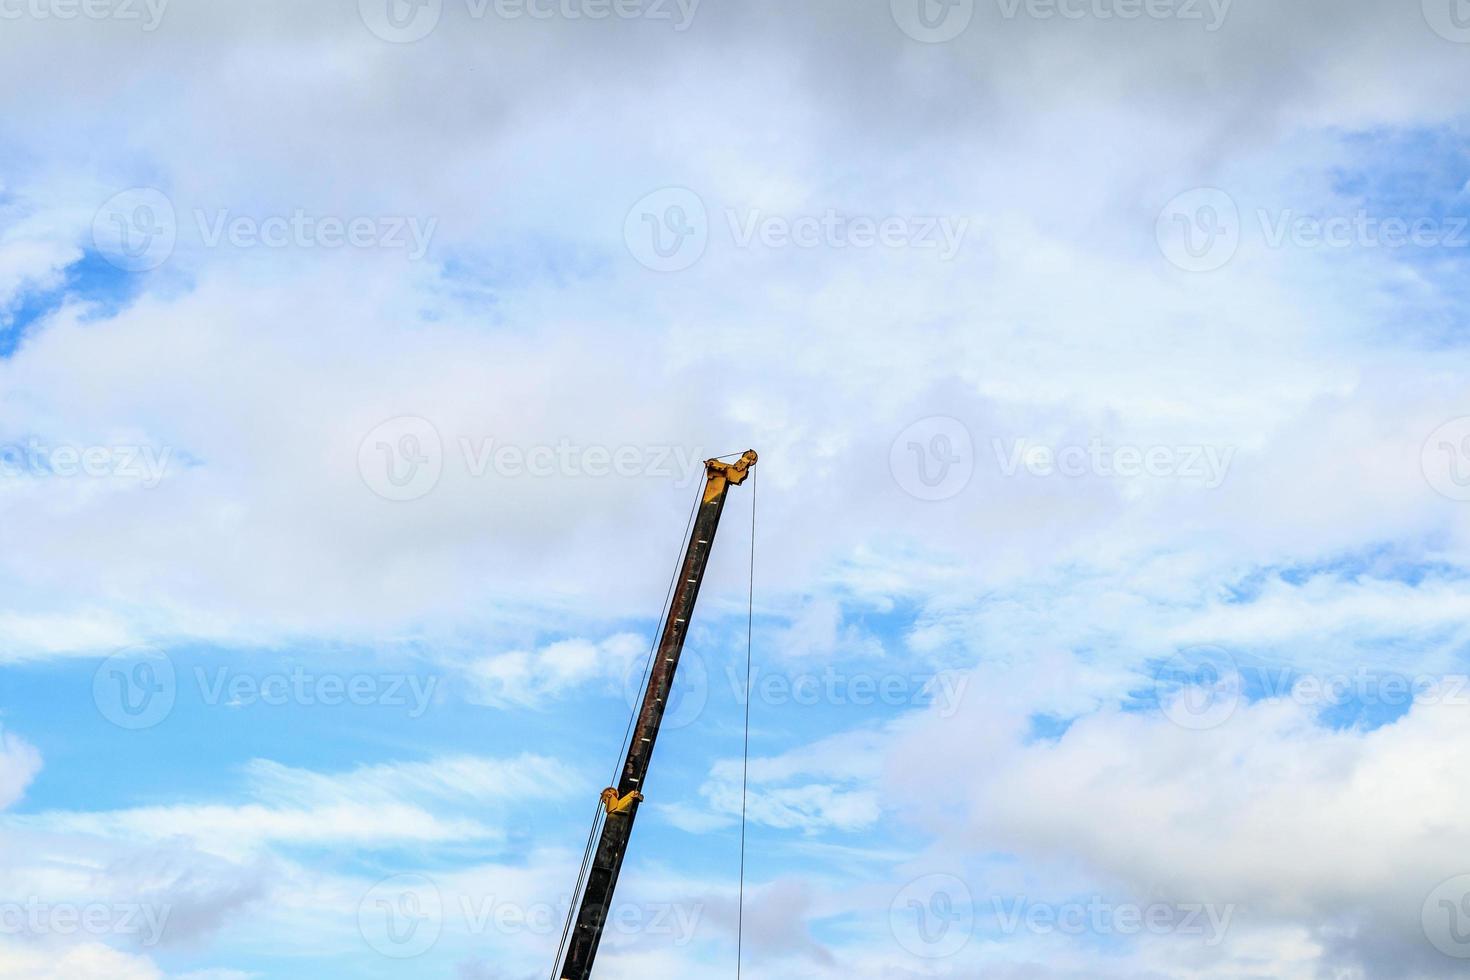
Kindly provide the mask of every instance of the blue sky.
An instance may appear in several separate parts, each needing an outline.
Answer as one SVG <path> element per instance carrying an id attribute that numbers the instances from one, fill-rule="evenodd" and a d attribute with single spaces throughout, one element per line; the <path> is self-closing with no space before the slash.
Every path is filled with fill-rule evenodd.
<path id="1" fill-rule="evenodd" d="M 757 448 L 758 479 L 732 492 L 636 830 L 598 978 L 734 975 L 750 508 L 757 502 L 745 950 L 747 972 L 783 980 L 1458 977 L 1470 955 L 1470 801 L 1457 748 L 1470 734 L 1470 412 L 1465 337 L 1470 165 L 1461 82 L 1469 39 L 1446 0 L 1385 4 L 1014 3 L 736 4 L 491 4 L 100 3 L 71 18 L 61 0 L 38 0 L 0 25 L 0 874 L 0 976 L 29 980 L 291 980 L 318 976 L 516 980 L 546 975 L 597 793 L 607 784 L 705 457 Z"/>

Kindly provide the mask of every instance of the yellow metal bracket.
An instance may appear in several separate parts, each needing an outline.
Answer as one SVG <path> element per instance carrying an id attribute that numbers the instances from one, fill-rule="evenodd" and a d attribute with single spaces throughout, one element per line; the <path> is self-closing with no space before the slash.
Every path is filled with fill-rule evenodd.
<path id="1" fill-rule="evenodd" d="M 703 497 L 703 503 L 709 503 L 717 499 L 728 487 L 742 484 L 748 476 L 749 470 L 757 461 L 758 457 L 755 451 L 751 450 L 745 452 L 740 459 L 733 463 L 724 463 L 717 459 L 706 460 L 707 481 Z"/>
<path id="2" fill-rule="evenodd" d="M 610 787 L 603 790 L 600 798 L 603 805 L 609 815 L 624 813 L 631 809 L 636 802 L 641 802 L 644 798 L 642 794 L 636 791 L 631 792 L 625 796 L 619 796 L 617 789 Z"/>

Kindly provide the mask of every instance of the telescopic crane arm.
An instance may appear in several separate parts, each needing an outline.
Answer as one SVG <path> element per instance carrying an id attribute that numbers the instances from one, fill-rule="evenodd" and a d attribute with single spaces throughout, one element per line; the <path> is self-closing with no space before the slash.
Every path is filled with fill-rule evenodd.
<path id="1" fill-rule="evenodd" d="M 606 817 L 587 878 L 560 976 L 565 980 L 589 980 L 642 795 L 650 761 L 729 488 L 743 483 L 757 460 L 755 451 L 748 451 L 735 463 L 707 460 L 704 491 L 685 550 L 668 615 L 665 622 L 618 786 L 604 790 L 602 796 Z"/>

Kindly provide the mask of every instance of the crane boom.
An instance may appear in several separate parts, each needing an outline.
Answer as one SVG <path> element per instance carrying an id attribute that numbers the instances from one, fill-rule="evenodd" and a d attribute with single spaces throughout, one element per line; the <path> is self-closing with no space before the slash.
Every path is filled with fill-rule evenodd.
<path id="1" fill-rule="evenodd" d="M 606 817 L 588 874 L 560 977 L 564 980 L 589 980 L 634 823 L 655 744 L 729 487 L 743 483 L 758 457 L 754 451 L 747 451 L 737 462 L 728 464 L 715 459 L 706 461 L 706 483 L 680 569 L 618 786 L 602 791 Z"/>

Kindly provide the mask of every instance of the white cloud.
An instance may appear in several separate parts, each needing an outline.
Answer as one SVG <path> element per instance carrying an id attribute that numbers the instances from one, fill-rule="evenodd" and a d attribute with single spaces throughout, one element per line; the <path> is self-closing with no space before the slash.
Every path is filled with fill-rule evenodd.
<path id="1" fill-rule="evenodd" d="M 122 953 L 99 943 L 87 943 L 59 951 L 45 948 L 33 948 L 14 943 L 0 944 L 0 974 L 15 980 L 163 980 L 163 974 L 148 958 Z"/>
<path id="2" fill-rule="evenodd" d="M 576 788 L 562 764 L 537 756 L 495 759 L 462 756 L 410 763 L 373 765 L 338 774 L 316 773 L 258 759 L 248 767 L 248 801 L 228 804 L 184 803 L 109 811 L 48 811 L 5 817 L 5 834 L 13 849 L 0 867 L 0 889 L 41 908 L 88 906 L 145 910 L 149 931 L 120 930 L 112 937 L 120 946 L 132 941 L 173 952 L 202 949 L 222 939 L 233 949 L 265 948 L 311 956 L 350 954 L 360 942 L 355 922 L 359 902 L 381 876 L 332 873 L 315 860 L 296 856 L 325 848 L 352 855 L 352 860 L 395 861 L 395 855 L 436 847 L 476 847 L 481 854 L 503 847 L 507 817 L 521 805 L 555 806 Z M 576 865 L 570 853 L 517 854 L 514 861 L 531 860 L 536 867 L 477 865 L 478 877 L 436 872 L 450 899 L 531 902 L 548 868 L 564 877 Z M 152 969 L 147 960 L 117 959 L 131 969 Z M 224 969 L 219 980 L 250 976 Z M 100 950 L 75 954 L 80 958 L 106 956 Z M 0 946 L 0 965 L 10 952 Z M 206 970 L 195 980 L 217 976 Z"/>
<path id="3" fill-rule="evenodd" d="M 493 706 L 538 706 L 578 686 L 595 682 L 604 684 L 613 683 L 626 690 L 630 699 L 637 697 L 639 672 L 648 654 L 648 640 L 623 632 L 596 643 L 582 639 L 561 640 L 534 651 L 512 651 L 480 658 L 466 668 L 476 701 Z"/>
<path id="4" fill-rule="evenodd" d="M 33 831 L 144 842 L 188 841 L 205 851 L 239 859 L 272 845 L 383 847 L 411 842 L 448 844 L 457 841 L 497 841 L 501 829 L 474 816 L 455 814 L 444 810 L 502 808 L 507 800 L 553 800 L 569 795 L 573 784 L 563 764 L 544 757 L 525 756 L 510 760 L 447 756 L 426 762 L 367 766 L 347 773 L 327 775 L 258 760 L 249 765 L 253 801 L 239 804 L 180 804 L 98 812 L 56 811 L 10 818 L 12 826 Z"/>
<path id="5" fill-rule="evenodd" d="M 690 492 L 683 469 L 631 478 L 477 476 L 467 445 L 628 447 L 647 454 L 762 451 L 759 591 L 778 651 L 824 658 L 882 653 L 861 614 L 890 615 L 913 661 L 983 666 L 1004 699 L 968 694 L 956 717 L 848 735 L 753 762 L 751 819 L 811 838 L 880 828 L 896 785 L 913 785 L 906 811 L 963 856 L 1008 846 L 1046 869 L 1070 859 L 1098 879 L 1247 898 L 1260 918 L 1211 961 L 1149 947 L 1116 976 L 1400 976 L 1414 890 L 1465 849 L 1449 765 L 1461 722 L 1424 708 L 1375 733 L 1325 731 L 1291 706 L 1259 705 L 1204 736 L 1110 709 L 1146 677 L 1141 664 L 1184 643 L 1227 643 L 1309 667 L 1344 658 L 1435 671 L 1457 662 L 1464 641 L 1470 510 L 1434 494 L 1420 468 L 1424 437 L 1466 408 L 1457 265 L 1417 265 L 1394 253 L 1273 250 L 1252 238 L 1219 274 L 1186 275 L 1159 256 L 1153 226 L 1164 201 L 1194 185 L 1226 186 L 1243 209 L 1356 209 L 1350 133 L 1452 133 L 1470 60 L 1430 30 L 1416 4 L 1235 4 L 1218 32 L 1196 23 L 1008 18 L 993 5 L 953 44 L 918 46 L 897 30 L 887 5 L 704 4 L 689 32 L 654 24 L 475 21 L 450 3 L 439 31 L 413 48 L 381 44 L 351 8 L 267 2 L 170 5 L 155 33 L 124 23 L 23 19 L 0 32 L 7 175 L 0 211 L 0 310 L 57 282 L 90 242 L 97 205 L 129 185 L 161 186 L 179 218 L 176 252 L 121 312 L 72 302 L 36 325 L 0 370 L 1 441 L 154 446 L 176 461 L 159 485 L 40 477 L 0 480 L 0 664 L 146 642 L 426 644 L 469 672 L 480 702 L 513 711 L 591 688 L 617 689 L 647 644 L 618 630 L 661 594 Z M 252 862 L 300 844 L 345 851 L 503 841 L 497 800 L 559 801 L 571 785 L 565 763 L 445 758 L 326 774 L 257 762 L 243 798 L 6 817 L 38 855 L 85 854 L 86 861 L 2 871 L 81 894 L 106 887 L 119 846 L 189 839 L 222 921 L 253 899 L 260 876 L 300 874 L 283 901 L 299 914 L 321 893 L 350 910 L 362 883 Z M 440 222 L 426 262 L 371 251 L 210 249 L 197 218 L 224 209 L 238 215 L 396 215 Z M 727 235 L 731 215 L 803 216 L 831 208 L 866 217 L 929 214 L 970 222 L 952 263 L 916 251 L 736 248 Z M 1215 490 L 1176 481 L 1005 476 L 992 440 L 1080 445 L 1095 437 L 1133 446 L 1209 445 L 1234 456 Z M 621 240 L 632 202 L 667 184 L 695 188 L 710 211 L 711 246 L 686 273 L 652 276 Z M 950 501 L 917 501 L 890 469 L 892 441 L 918 418 L 957 417 L 974 437 L 971 482 Z M 359 468 L 363 438 L 399 415 L 430 419 L 442 440 L 443 475 L 422 500 L 384 501 Z M 1253 602 L 1225 602 L 1221 590 L 1263 570 L 1324 564 L 1387 544 L 1407 562 L 1449 569 L 1411 587 L 1385 571 L 1268 581 Z M 88 946 L 45 959 L 5 947 L 16 975 L 158 977 L 147 962 Z M 713 625 L 743 598 L 742 525 L 724 529 L 700 607 Z M 728 761 L 705 780 L 702 806 L 663 811 L 690 831 L 729 826 L 739 785 Z M 799 953 L 771 974 L 913 975 L 891 946 L 821 967 Z M 1087 956 L 1026 949 L 992 975 L 1103 976 Z M 19 801 L 41 765 L 35 750 L 7 735 L 0 751 L 0 807 Z M 1031 711 L 1083 717 L 1057 743 L 1025 741 Z M 674 976 L 680 956 L 638 949 L 612 970 Z M 530 879 L 497 867 L 485 879 L 531 890 Z"/>
<path id="6" fill-rule="evenodd" d="M 67 615 L 31 614 L 11 612 L 0 614 L 0 661 L 18 660 L 51 655 L 105 651 L 110 652 L 132 645 L 134 636 L 129 626 L 121 617 L 110 613 L 77 610 Z"/>
<path id="7" fill-rule="evenodd" d="M 26 789 L 43 766 L 39 752 L 19 737 L 0 728 L 0 811 L 20 800 Z"/>
<path id="8" fill-rule="evenodd" d="M 1080 718 L 1057 740 L 1027 741 L 1027 701 L 996 690 L 993 676 L 989 693 L 951 721 L 930 717 L 890 748 L 887 782 L 906 812 L 937 834 L 944 850 L 1002 850 L 1027 856 L 1054 868 L 1080 866 L 1087 881 L 1116 895 L 1236 906 L 1241 927 L 1221 953 L 1249 956 L 1262 927 L 1291 928 L 1318 949 L 1316 965 L 1377 973 L 1376 960 L 1395 956 L 1405 963 L 1405 976 L 1448 976 L 1450 964 L 1427 944 L 1420 921 L 1424 902 L 1436 885 L 1459 872 L 1470 840 L 1456 817 L 1470 802 L 1449 748 L 1465 738 L 1470 719 L 1462 703 L 1418 703 L 1398 721 L 1370 731 L 1325 728 L 1312 707 L 1281 700 L 1242 705 L 1226 723 L 1204 732 L 1181 727 L 1159 714 L 1105 709 Z M 914 744 L 944 745 L 942 756 L 919 764 Z"/>
<path id="9" fill-rule="evenodd" d="M 810 834 L 833 831 L 850 833 L 870 828 L 881 817 L 880 792 L 872 783 L 881 763 L 882 732 L 860 731 L 827 738 L 776 757 L 750 759 L 748 798 L 745 805 L 748 820 L 775 828 L 797 830 Z M 715 765 L 699 792 L 707 801 L 708 811 L 703 813 L 677 806 L 665 811 L 677 827 L 698 833 L 737 818 L 742 813 L 742 761 L 724 759 Z"/>
<path id="10" fill-rule="evenodd" d="M 458 439 L 704 449 L 760 444 L 770 484 L 763 586 L 800 595 L 846 561 L 878 553 L 869 580 L 890 590 L 917 589 L 929 574 L 904 583 L 914 540 L 951 559 L 977 588 L 1086 553 L 1123 567 L 1185 527 L 1223 563 L 1353 546 L 1363 539 L 1452 531 L 1445 548 L 1462 551 L 1464 526 L 1426 494 L 1415 458 L 1427 419 L 1456 414 L 1455 353 L 1434 351 L 1444 376 L 1423 381 L 1430 356 L 1385 355 L 1370 338 L 1381 317 L 1354 298 L 1400 279 L 1394 267 L 1296 269 L 1253 252 L 1217 278 L 1174 276 L 1156 253 L 1151 225 L 1165 187 L 1235 179 L 1244 199 L 1281 191 L 1277 171 L 1328 173 L 1343 151 L 1321 140 L 1274 141 L 1302 125 L 1425 118 L 1442 111 L 1437 74 L 1465 69 L 1423 24 L 1363 4 L 1335 10 L 1289 55 L 1263 56 L 1254 38 L 1300 24 L 1298 14 L 1239 10 L 1220 34 L 1142 22 L 1128 60 L 1091 34 L 1025 18 L 978 26 L 953 46 L 915 52 L 883 10 L 783 11 L 770 23 L 708 8 L 709 32 L 650 32 L 605 48 L 568 24 L 449 24 L 423 44 L 433 59 L 391 60 L 358 20 L 268 3 L 246 24 L 226 10 L 173 11 L 151 41 L 177 53 L 184 84 L 148 85 L 150 127 L 98 121 L 77 92 L 42 118 L 18 112 L 19 137 L 59 156 L 92 125 L 149 161 L 135 173 L 19 175 L 9 191 L 47 213 L 80 212 L 46 224 L 59 248 L 81 242 L 109 183 L 166 183 L 187 227 L 191 209 L 398 211 L 439 217 L 456 274 L 375 254 L 248 255 L 181 245 L 175 262 L 191 279 L 99 324 L 62 314 L 1 368 L 12 424 L 57 438 L 100 440 L 121 426 L 201 462 L 150 493 L 103 494 L 53 483 L 44 498 L 16 500 L 34 520 L 6 524 L 5 580 L 32 583 L 25 613 L 64 621 L 85 597 L 107 596 L 140 633 L 259 641 L 302 634 L 402 635 L 419 629 L 623 614 L 659 593 L 684 496 L 665 480 L 473 479 L 456 450 Z M 972 249 L 948 265 L 905 254 L 764 255 L 723 248 L 654 292 L 620 239 L 626 209 L 656 183 L 697 184 L 720 222 L 723 207 L 779 212 L 836 206 L 867 215 L 928 209 L 977 217 Z M 1177 487 L 1006 480 L 981 472 L 959 502 L 919 508 L 886 473 L 889 442 L 910 422 L 929 413 L 961 416 L 985 456 L 992 437 L 1214 442 L 1241 447 L 1225 488 L 1206 497 Z M 358 443 L 382 420 L 408 413 L 433 419 L 451 452 L 439 488 L 404 507 L 373 498 L 356 472 Z M 1225 96 L 1201 79 L 1245 65 L 1336 82 L 1346 41 L 1369 63 L 1406 51 L 1386 88 L 1300 87 Z M 281 76 L 270 61 L 203 56 L 262 45 L 288 24 L 295 43 L 323 55 L 309 77 Z M 1154 102 L 1118 107 L 1103 95 L 1181 62 L 1201 66 Z M 55 25 L 24 24 L 8 72 L 65 37 Z M 1040 52 L 1093 66 L 1088 93 L 1057 84 Z M 472 67 L 483 83 L 426 117 L 417 104 Z M 71 544 L 105 539 L 117 561 L 81 547 L 52 548 L 37 568 L 40 528 L 57 526 Z M 127 33 L 85 33 L 100 66 L 129 56 Z M 734 101 L 723 79 L 753 57 L 761 86 Z M 757 119 L 788 151 L 775 157 L 737 124 Z M 682 138 L 629 143 L 617 134 L 655 131 L 678 117 Z M 553 85 L 538 69 L 549 52 L 576 52 Z M 301 158 L 373 160 L 372 169 L 300 167 Z M 936 77 L 997 95 L 952 103 Z M 1077 144 L 1105 147 L 1128 131 L 1128 152 L 1076 153 Z M 659 77 L 620 70 L 659 53 Z M 219 149 L 234 140 L 257 148 L 248 163 Z M 1010 136 L 997 145 L 989 112 L 1006 115 Z M 98 642 L 58 633 L 46 650 Z M 571 99 L 591 71 L 596 99 Z M 306 106 L 333 106 L 327 127 Z M 1026 93 L 1022 113 L 999 93 Z M 739 384 L 709 384 L 738 366 Z M 711 600 L 736 585 L 713 580 Z"/>

